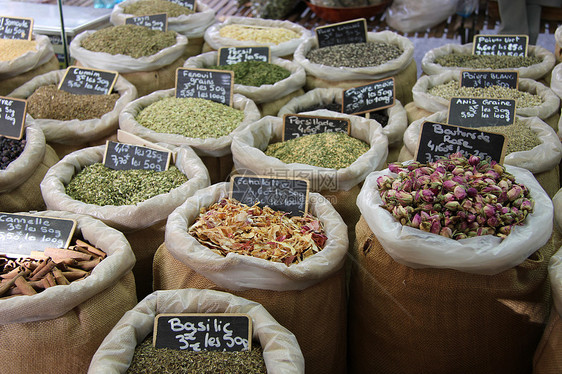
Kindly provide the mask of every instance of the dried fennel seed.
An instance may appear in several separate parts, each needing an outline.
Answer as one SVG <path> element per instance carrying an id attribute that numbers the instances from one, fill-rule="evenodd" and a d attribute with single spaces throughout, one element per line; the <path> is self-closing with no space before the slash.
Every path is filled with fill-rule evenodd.
<path id="1" fill-rule="evenodd" d="M 176 37 L 177 33 L 174 31 L 160 31 L 141 26 L 129 24 L 114 26 L 101 29 L 91 34 L 82 40 L 81 46 L 86 49 L 95 52 L 104 52 L 113 55 L 121 54 L 136 58 L 153 55 L 166 48 L 176 44 Z"/>
<path id="2" fill-rule="evenodd" d="M 234 83 L 244 85 L 258 87 L 264 85 L 271 85 L 289 77 L 291 75 L 290 71 L 280 66 L 271 63 L 260 61 L 245 61 L 230 65 L 210 66 L 209 69 L 213 69 L 233 71 L 234 73 Z"/>
<path id="3" fill-rule="evenodd" d="M 288 266 L 298 263 L 319 252 L 324 248 L 327 240 L 323 225 L 318 219 L 308 213 L 302 216 L 289 216 L 283 211 L 276 211 L 267 206 L 262 208 L 257 205 L 249 206 L 232 199 L 225 198 L 207 208 L 203 208 L 194 223 L 187 232 L 201 243 L 219 255 L 225 256 L 229 253 L 255 257 L 274 262 L 281 262 Z"/>
<path id="4" fill-rule="evenodd" d="M 0 170 L 6 169 L 9 165 L 12 162 L 18 158 L 24 150 L 26 143 L 25 134 L 21 140 L 7 138 L 0 135 Z"/>
<path id="5" fill-rule="evenodd" d="M 524 122 L 516 118 L 514 125 L 502 126 L 490 126 L 478 127 L 479 130 L 493 132 L 502 134 L 508 136 L 506 151 L 506 155 L 515 152 L 530 150 L 536 146 L 540 145 L 542 142 L 535 132 Z"/>
<path id="6" fill-rule="evenodd" d="M 187 137 L 207 139 L 205 138 L 216 138 L 230 134 L 244 120 L 244 112 L 226 105 L 203 99 L 195 98 L 182 98 L 168 97 L 153 103 L 145 108 L 137 115 L 136 119 L 140 125 L 157 132 L 183 135 Z"/>
<path id="7" fill-rule="evenodd" d="M 27 111 L 34 119 L 51 119 L 65 121 L 76 119 L 81 120 L 100 118 L 105 114 L 113 110 L 120 96 L 117 92 L 109 95 L 84 95 L 71 93 L 58 89 L 56 85 L 46 85 L 38 88 L 27 98 Z"/>
<path id="8" fill-rule="evenodd" d="M 65 188 L 67 195 L 74 199 L 82 202 L 101 206 L 108 205 L 133 205 L 158 195 L 167 193 L 171 190 L 180 186 L 187 181 L 187 177 L 173 165 L 166 171 L 158 172 L 151 170 L 113 170 L 100 163 L 95 163 L 84 168 L 73 178 Z"/>
<path id="9" fill-rule="evenodd" d="M 369 42 L 365 43 L 357 43 L 343 44 L 320 48 L 313 49 L 309 51 L 306 57 L 313 63 L 325 65 L 329 66 L 357 68 L 362 67 L 378 66 L 401 56 L 403 51 L 400 47 L 391 44 L 375 42 Z"/>
<path id="10" fill-rule="evenodd" d="M 509 88 L 498 86 L 490 86 L 485 88 L 463 87 L 459 87 L 459 82 L 454 80 L 438 85 L 429 89 L 428 94 L 444 98 L 448 100 L 452 97 L 471 97 L 492 98 L 515 99 L 518 108 L 524 108 L 538 106 L 543 104 L 544 100 L 538 95 L 533 94 L 513 88 Z"/>
<path id="11" fill-rule="evenodd" d="M 251 351 L 228 352 L 214 351 L 204 351 L 198 352 L 177 350 L 168 348 L 154 348 L 152 345 L 152 335 L 149 335 L 145 340 L 136 347 L 131 363 L 126 373 L 131 374 L 176 374 L 180 373 L 189 374 L 211 373 L 232 374 L 246 373 L 249 374 L 263 374 L 267 373 L 265 362 L 263 356 L 263 351 L 259 343 L 253 343 Z"/>
<path id="12" fill-rule="evenodd" d="M 31 40 L 5 39 L 0 39 L 0 61 L 10 61 L 30 51 L 35 51 L 37 48 L 37 44 L 35 40 Z"/>
<path id="13" fill-rule="evenodd" d="M 447 55 L 437 57 L 433 62 L 444 67 L 461 67 L 487 69 L 506 69 L 524 67 L 528 67 L 542 62 L 541 58 L 534 56 L 529 56 L 525 57 L 521 56 L 499 56 L 479 55 L 451 53 Z"/>
<path id="14" fill-rule="evenodd" d="M 308 135 L 282 142 L 274 143 L 269 145 L 264 152 L 266 155 L 274 157 L 286 163 L 300 163 L 327 168 L 340 169 L 348 167 L 362 155 L 371 148 L 367 143 L 340 132 L 327 132 L 318 134 Z"/>
<path id="15" fill-rule="evenodd" d="M 178 4 L 165 0 L 142 0 L 123 7 L 124 14 L 130 14 L 136 16 L 152 15 L 155 14 L 166 13 L 168 17 L 178 17 L 182 15 L 187 15 L 195 13 L 193 10 Z"/>
<path id="16" fill-rule="evenodd" d="M 254 41 L 260 43 L 271 43 L 275 45 L 295 39 L 300 37 L 300 34 L 292 30 L 284 28 L 273 27 L 244 25 L 230 24 L 231 25 L 226 25 L 220 28 L 219 33 L 221 37 L 229 38 L 241 41 Z"/>

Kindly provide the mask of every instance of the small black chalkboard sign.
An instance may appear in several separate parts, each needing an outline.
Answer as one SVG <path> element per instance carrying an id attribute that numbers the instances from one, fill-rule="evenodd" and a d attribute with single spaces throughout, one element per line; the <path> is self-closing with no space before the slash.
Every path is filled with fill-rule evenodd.
<path id="1" fill-rule="evenodd" d="M 319 48 L 342 44 L 361 43 L 367 42 L 367 26 L 365 17 L 358 19 L 317 27 L 315 29 Z"/>
<path id="2" fill-rule="evenodd" d="M 234 78 L 234 73 L 231 71 L 226 71 L 213 69 L 183 68 L 176 69 L 176 98 L 200 98 L 214 101 L 225 105 L 232 106 L 232 101 Z"/>
<path id="3" fill-rule="evenodd" d="M 452 97 L 450 100 L 447 123 L 453 125 L 469 127 L 498 126 L 505 126 L 514 124 L 515 120 L 516 104 L 516 100 L 510 99 Z"/>
<path id="4" fill-rule="evenodd" d="M 0 252 L 9 257 L 29 257 L 32 251 L 42 251 L 46 248 L 67 248 L 69 244 L 76 227 L 76 221 L 69 219 L 65 219 L 25 214 L 0 213 Z"/>
<path id="5" fill-rule="evenodd" d="M 162 13 L 160 14 L 145 15 L 141 16 L 129 17 L 125 19 L 125 24 L 130 24 L 147 27 L 153 30 L 162 31 L 167 31 L 167 13 Z"/>
<path id="6" fill-rule="evenodd" d="M 66 69 L 65 74 L 58 87 L 61 90 L 71 93 L 81 95 L 106 95 L 111 94 L 118 77 L 119 73 L 115 71 L 108 71 L 96 69 L 79 67 L 75 66 L 71 66 Z"/>
<path id="7" fill-rule="evenodd" d="M 195 7 L 196 5 L 195 0 L 169 0 L 173 3 L 175 3 L 185 7 L 194 11 L 195 11 Z"/>
<path id="8" fill-rule="evenodd" d="M 22 138 L 25 121 L 27 102 L 26 100 L 0 96 L 0 136 L 3 136 L 7 138 L 18 139 Z"/>
<path id="9" fill-rule="evenodd" d="M 528 35 L 475 35 L 473 43 L 473 55 L 495 55 L 499 56 L 503 55 L 512 56 L 527 56 L 528 39 Z"/>
<path id="10" fill-rule="evenodd" d="M 190 351 L 238 351 L 251 350 L 252 336 L 252 320 L 249 315 L 241 313 L 181 313 L 177 314 L 163 313 L 156 316 L 154 322 L 153 344 L 154 348 L 167 348 Z"/>
<path id="11" fill-rule="evenodd" d="M 433 162 L 442 157 L 450 156 L 450 154 L 460 152 L 466 157 L 472 155 L 502 163 L 505 153 L 506 140 L 504 135 L 490 132 L 486 132 L 474 129 L 425 121 L 422 125 L 420 133 L 418 145 L 415 157 L 416 160 L 423 163 Z"/>
<path id="12" fill-rule="evenodd" d="M 258 202 L 260 206 L 268 206 L 273 209 L 287 212 L 291 215 L 298 216 L 305 214 L 308 209 L 309 182 L 305 179 L 300 179 L 280 178 L 264 176 L 255 176 L 235 175 L 231 177 L 230 188 L 230 197 L 242 203 L 250 206 Z"/>
<path id="13" fill-rule="evenodd" d="M 517 89 L 518 85 L 519 71 L 503 71 L 463 70 L 461 72 L 460 87 L 484 88 L 494 86 L 499 86 L 505 88 Z"/>
<path id="14" fill-rule="evenodd" d="M 350 120 L 345 118 L 326 117 L 298 114 L 285 114 L 283 117 L 283 135 L 282 140 L 284 141 L 308 135 L 329 132 L 343 132 L 349 135 L 350 131 Z"/>
<path id="15" fill-rule="evenodd" d="M 0 17 L 0 39 L 11 39 L 32 40 L 33 18 L 6 17 Z"/>
<path id="16" fill-rule="evenodd" d="M 160 172 L 168 169 L 171 157 L 171 152 L 167 152 L 137 145 L 121 143 L 112 141 L 106 141 L 106 148 L 103 160 L 103 164 L 108 167 L 115 170 L 154 170 Z"/>
<path id="17" fill-rule="evenodd" d="M 370 111 L 384 109 L 393 106 L 395 103 L 394 77 L 379 80 L 365 85 L 350 88 L 343 92 L 343 113 L 350 114 L 358 114 L 365 113 Z"/>
<path id="18" fill-rule="evenodd" d="M 246 61 L 254 61 L 269 62 L 270 58 L 270 48 L 268 47 L 256 46 L 258 47 L 223 47 L 219 49 L 218 56 L 218 65 L 230 65 Z"/>

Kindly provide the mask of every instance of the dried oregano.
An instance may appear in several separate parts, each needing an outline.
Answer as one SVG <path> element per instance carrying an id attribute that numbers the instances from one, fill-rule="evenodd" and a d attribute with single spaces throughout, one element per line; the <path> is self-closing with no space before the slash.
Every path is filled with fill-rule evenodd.
<path id="1" fill-rule="evenodd" d="M 435 58 L 434 63 L 446 67 L 460 67 L 486 69 L 506 69 L 524 67 L 528 67 L 542 62 L 541 58 L 534 56 L 512 56 L 478 55 L 466 54 L 453 53 Z"/>
<path id="2" fill-rule="evenodd" d="M 178 17 L 182 15 L 194 14 L 193 10 L 176 3 L 165 0 L 141 0 L 125 6 L 124 5 L 123 10 L 125 14 L 131 14 L 135 16 L 153 15 L 154 14 L 166 13 L 168 17 Z"/>
<path id="3" fill-rule="evenodd" d="M 369 42 L 365 43 L 356 43 L 342 44 L 326 47 L 313 49 L 309 51 L 306 57 L 313 63 L 337 67 L 348 67 L 353 68 L 377 66 L 398 58 L 403 54 L 403 50 L 398 46 L 386 43 L 374 42 Z"/>
<path id="4" fill-rule="evenodd" d="M 234 83 L 244 85 L 258 87 L 264 85 L 271 85 L 289 77 L 291 73 L 289 70 L 275 64 L 261 61 L 245 61 L 230 65 L 210 66 L 209 69 L 215 69 L 233 71 L 234 73 Z"/>

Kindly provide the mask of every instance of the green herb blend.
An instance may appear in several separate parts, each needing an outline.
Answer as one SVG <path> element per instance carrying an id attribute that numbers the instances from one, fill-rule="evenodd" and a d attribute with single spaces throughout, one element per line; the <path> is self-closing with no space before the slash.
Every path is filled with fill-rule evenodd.
<path id="1" fill-rule="evenodd" d="M 197 98 L 182 98 L 168 97 L 153 103 L 142 110 L 135 118 L 140 125 L 157 132 L 183 135 L 183 136 L 195 138 L 216 138 L 230 134 L 235 129 L 240 125 L 244 118 L 244 112 L 226 105 L 208 100 Z"/>
<path id="2" fill-rule="evenodd" d="M 213 69 L 233 71 L 234 73 L 234 83 L 244 85 L 258 87 L 264 85 L 271 85 L 289 77 L 291 73 L 290 71 L 280 66 L 271 63 L 260 61 L 245 61 L 230 65 L 211 66 L 209 69 Z"/>
<path id="3" fill-rule="evenodd" d="M 176 37 L 177 33 L 174 31 L 164 31 L 153 30 L 147 27 L 129 24 L 114 26 L 101 29 L 91 34 L 82 40 L 81 46 L 86 49 L 95 52 L 104 52 L 113 55 L 121 54 L 136 58 L 153 55 L 166 48 L 176 44 Z"/>
<path id="4" fill-rule="evenodd" d="M 124 14 L 131 14 L 135 16 L 153 15 L 154 14 L 166 13 L 170 17 L 178 17 L 182 15 L 187 15 L 195 13 L 194 11 L 179 4 L 173 3 L 171 1 L 163 0 L 142 0 L 123 7 Z"/>
<path id="5" fill-rule="evenodd" d="M 348 167 L 363 154 L 371 148 L 367 143 L 340 132 L 327 132 L 318 134 L 308 135 L 282 142 L 270 144 L 265 150 L 265 154 L 279 159 L 285 163 L 300 163 L 327 168 L 340 169 Z"/>
<path id="6" fill-rule="evenodd" d="M 534 56 L 507 56 L 479 55 L 451 53 L 447 55 L 437 57 L 433 62 L 437 64 L 446 67 L 462 67 L 488 69 L 504 69 L 524 67 L 528 67 L 542 62 L 541 58 Z"/>
<path id="7" fill-rule="evenodd" d="M 160 194 L 164 194 L 186 182 L 187 178 L 177 167 L 171 166 L 168 170 L 160 172 L 149 170 L 113 170 L 100 163 L 96 163 L 86 167 L 76 174 L 66 187 L 66 193 L 73 199 L 87 203 L 101 206 L 110 205 L 120 206 L 125 205 L 134 205 Z"/>
<path id="8" fill-rule="evenodd" d="M 356 43 L 342 44 L 313 49 L 309 51 L 306 57 L 313 63 L 337 67 L 348 67 L 353 68 L 377 66 L 392 60 L 396 59 L 402 55 L 403 51 L 400 47 L 391 44 L 375 42 L 369 42 L 365 43 Z"/>

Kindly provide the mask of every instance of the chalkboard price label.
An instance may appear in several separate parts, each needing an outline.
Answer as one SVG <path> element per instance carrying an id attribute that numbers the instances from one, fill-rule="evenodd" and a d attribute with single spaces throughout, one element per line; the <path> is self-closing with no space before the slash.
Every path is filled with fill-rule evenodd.
<path id="1" fill-rule="evenodd" d="M 200 98 L 214 101 L 225 105 L 232 106 L 232 101 L 234 78 L 234 73 L 231 71 L 225 71 L 213 69 L 179 68 L 176 71 L 176 98 Z"/>
<path id="2" fill-rule="evenodd" d="M 496 126 L 505 126 L 514 124 L 515 120 L 516 101 L 512 99 L 478 98 L 468 98 L 454 97 L 450 99 L 447 123 L 460 126 L 471 127 Z"/>
<path id="3" fill-rule="evenodd" d="M 343 113 L 350 114 L 358 114 L 365 113 L 370 111 L 384 109 L 393 106 L 395 102 L 394 78 L 392 77 L 373 82 L 365 85 L 350 88 L 343 92 Z"/>
<path id="4" fill-rule="evenodd" d="M 478 55 L 493 55 L 500 56 L 504 55 L 511 56 L 527 56 L 528 39 L 528 35 L 475 35 L 473 43 L 473 54 Z"/>
<path id="5" fill-rule="evenodd" d="M 303 136 L 327 132 L 343 132 L 349 135 L 350 131 L 350 120 L 345 118 L 340 118 L 316 116 L 297 114 L 285 114 L 283 117 L 283 141 L 289 140 Z"/>
<path id="6" fill-rule="evenodd" d="M 67 248 L 69 244 L 76 227 L 76 221 L 69 219 L 64 219 L 25 214 L 0 213 L 0 251 L 10 257 L 29 257 L 32 251 L 42 251 L 46 248 Z"/>
<path id="7" fill-rule="evenodd" d="M 161 14 L 157 14 L 140 16 L 130 17 L 126 18 L 125 21 L 126 24 L 131 24 L 146 27 L 150 29 L 164 32 L 167 31 L 167 16 L 166 12 Z"/>
<path id="8" fill-rule="evenodd" d="M 0 38 L 5 39 L 11 39 L 32 40 L 33 18 L 6 17 L 0 17 Z"/>
<path id="9" fill-rule="evenodd" d="M 185 7 L 194 11 L 196 10 L 195 7 L 195 0 L 169 0 L 173 3 L 175 3 Z"/>
<path id="10" fill-rule="evenodd" d="M 184 313 L 174 314 L 164 313 L 156 316 L 154 322 L 153 347 L 158 348 L 168 348 L 189 351 L 240 351 L 251 350 L 252 336 L 252 321 L 249 315 L 241 313 L 224 314 L 220 313 Z"/>
<path id="11" fill-rule="evenodd" d="M 261 207 L 268 206 L 273 209 L 287 212 L 294 216 L 304 215 L 307 211 L 308 207 L 309 181 L 305 179 L 299 179 L 281 178 L 262 176 L 250 176 L 236 175 L 231 177 L 230 190 L 230 197 L 244 204 L 251 206 L 258 202 Z"/>
<path id="12" fill-rule="evenodd" d="M 519 73 L 516 71 L 475 71 L 463 70 L 461 72 L 460 87 L 484 88 L 494 86 L 498 86 L 506 88 L 518 89 L 518 83 Z"/>
<path id="13" fill-rule="evenodd" d="M 63 78 L 59 84 L 59 89 L 70 93 L 81 95 L 107 95 L 111 93 L 118 77 L 118 72 L 114 71 L 109 71 L 73 66 L 67 67 L 67 69 Z"/>
<path id="14" fill-rule="evenodd" d="M 3 136 L 7 138 L 18 139 L 22 138 L 27 106 L 27 101 L 13 98 L 0 96 L 0 136 Z"/>
<path id="15" fill-rule="evenodd" d="M 158 172 L 167 170 L 169 166 L 171 157 L 171 152 L 167 152 L 136 145 L 122 143 L 111 141 L 106 141 L 106 148 L 103 160 L 103 164 L 108 167 L 115 170 L 153 170 Z"/>
<path id="16" fill-rule="evenodd" d="M 433 162 L 442 157 L 446 157 L 453 153 L 461 152 L 466 158 L 470 155 L 478 156 L 483 160 L 493 160 L 499 163 L 503 163 L 505 152 L 506 139 L 504 135 L 490 132 L 486 132 L 474 129 L 426 121 L 422 124 L 415 159 L 420 162 L 424 163 Z"/>
<path id="17" fill-rule="evenodd" d="M 218 65 L 231 65 L 242 62 L 249 61 L 254 61 L 269 62 L 270 58 L 270 47 L 263 47 L 223 47 L 219 49 L 218 58 Z"/>
<path id="18" fill-rule="evenodd" d="M 355 43 L 363 43 L 367 42 L 367 26 L 365 17 L 360 19 L 352 20 L 328 25 L 315 28 L 315 31 L 317 38 L 319 48 L 321 48 L 335 45 Z"/>

